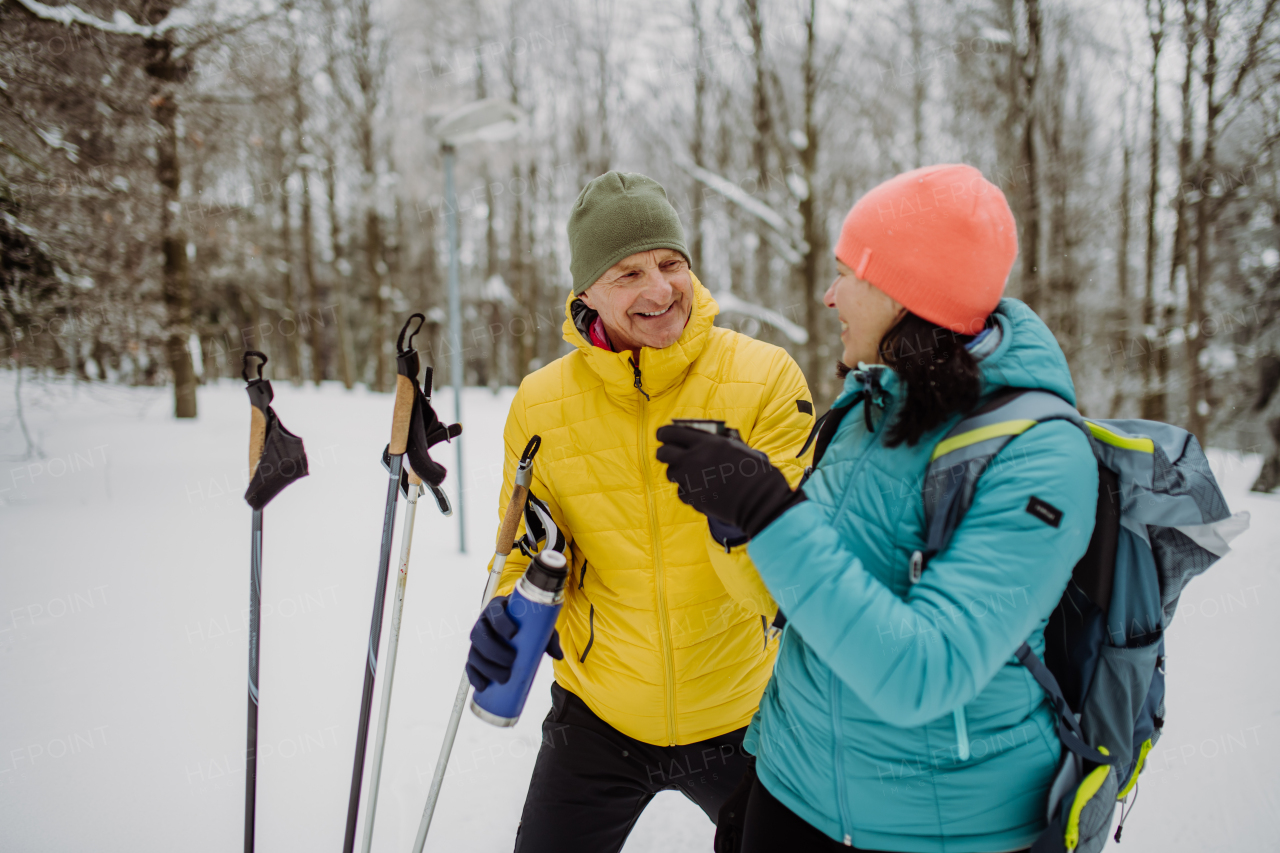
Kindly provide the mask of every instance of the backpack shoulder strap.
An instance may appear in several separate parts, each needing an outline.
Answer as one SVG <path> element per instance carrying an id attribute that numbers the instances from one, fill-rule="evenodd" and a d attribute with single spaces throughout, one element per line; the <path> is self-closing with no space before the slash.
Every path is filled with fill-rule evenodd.
<path id="1" fill-rule="evenodd" d="M 925 549 L 912 554 L 910 577 L 913 583 L 917 582 L 928 561 L 944 549 L 972 503 L 978 480 L 993 458 L 1012 440 L 1037 424 L 1049 420 L 1068 420 L 1088 434 L 1084 421 L 1076 409 L 1056 394 L 1040 390 L 1006 389 L 987 399 L 974 412 L 957 423 L 935 447 L 925 474 L 923 492 L 927 538 Z"/>
<path id="2" fill-rule="evenodd" d="M 816 420 L 806 441 L 795 457 L 799 458 L 803 456 L 810 446 L 816 442 L 813 460 L 811 468 L 816 468 L 843 419 L 854 406 L 863 399 L 863 394 L 859 393 L 842 406 L 833 407 Z"/>

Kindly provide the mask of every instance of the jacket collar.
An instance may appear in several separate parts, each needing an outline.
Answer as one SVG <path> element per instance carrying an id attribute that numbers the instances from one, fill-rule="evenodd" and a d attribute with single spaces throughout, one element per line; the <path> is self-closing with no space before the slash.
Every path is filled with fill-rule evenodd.
<path id="1" fill-rule="evenodd" d="M 692 272 L 693 306 L 690 317 L 679 339 L 672 345 L 662 349 L 641 348 L 638 366 L 644 392 L 653 398 L 679 385 L 691 365 L 705 349 L 719 306 L 710 293 Z M 573 304 L 577 298 L 570 293 L 565 306 L 566 319 L 563 325 L 563 338 L 577 348 L 588 366 L 600 379 L 612 396 L 628 398 L 637 396 L 635 372 L 630 362 L 632 357 L 629 351 L 613 352 L 594 346 L 575 323 Z"/>

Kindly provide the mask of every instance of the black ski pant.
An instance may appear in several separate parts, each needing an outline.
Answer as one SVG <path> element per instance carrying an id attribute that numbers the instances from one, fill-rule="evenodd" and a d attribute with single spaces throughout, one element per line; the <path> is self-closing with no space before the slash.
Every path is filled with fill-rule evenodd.
<path id="1" fill-rule="evenodd" d="M 515 843 L 515 853 L 614 853 L 621 849 L 642 811 L 660 790 L 678 790 L 697 805 L 715 822 L 722 803 L 734 791 L 746 770 L 748 757 L 741 747 L 745 728 L 697 743 L 673 747 L 653 746 L 622 734 L 595 715 L 580 698 L 558 685 L 552 684 L 553 707 L 543 724 L 543 741 L 535 765 Z"/>
<path id="2" fill-rule="evenodd" d="M 757 777 L 752 785 L 747 803 L 740 853 L 845 853 L 880 853 L 846 845 L 832 839 L 797 815 L 769 793 Z"/>

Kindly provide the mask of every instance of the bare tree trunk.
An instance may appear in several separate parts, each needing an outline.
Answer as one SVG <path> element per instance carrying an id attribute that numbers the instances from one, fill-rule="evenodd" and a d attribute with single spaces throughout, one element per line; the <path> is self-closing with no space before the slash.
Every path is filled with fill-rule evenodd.
<path id="1" fill-rule="evenodd" d="M 803 307 L 803 318 L 808 337 L 803 352 L 803 370 L 810 384 L 810 392 L 816 399 L 820 392 L 825 398 L 830 368 L 824 372 L 819 362 L 818 347 L 821 304 L 817 294 L 821 260 L 826 251 L 826 234 L 815 190 L 819 141 L 815 110 L 818 91 L 816 0 L 810 0 L 805 11 L 806 42 L 802 66 L 805 145 L 799 152 L 801 172 L 808 192 L 798 205 L 806 247 L 799 273 L 798 296 Z"/>
<path id="2" fill-rule="evenodd" d="M 1117 208 L 1120 220 L 1117 253 L 1117 300 L 1112 313 L 1112 341 L 1109 357 L 1109 366 L 1115 375 L 1110 412 L 1111 418 L 1119 417 L 1124 397 L 1125 378 L 1127 374 L 1127 339 L 1130 327 L 1129 292 L 1131 225 L 1132 166 L 1133 148 L 1129 140 L 1127 128 L 1129 112 L 1127 95 L 1125 95 L 1121 129 L 1122 145 L 1121 184 Z"/>
<path id="3" fill-rule="evenodd" d="M 174 415 L 178 418 L 193 418 L 197 416 L 196 380 L 189 345 L 192 329 L 192 295 L 186 248 L 187 239 L 177 221 L 180 199 L 180 170 L 177 130 L 177 105 L 174 84 L 186 76 L 187 67 L 172 57 L 174 45 L 166 40 L 157 40 L 149 43 L 153 51 L 152 61 L 148 65 L 148 73 L 158 81 L 151 100 L 152 114 L 161 130 L 156 146 L 156 178 L 161 188 L 161 245 L 163 256 L 163 299 L 166 307 L 168 330 L 165 347 L 168 364 L 174 383 Z"/>
<path id="4" fill-rule="evenodd" d="M 769 185 L 768 164 L 768 141 L 773 134 L 772 121 L 767 92 L 767 72 L 764 55 L 763 21 L 761 15 L 760 0 L 743 0 L 747 26 L 753 46 L 752 58 L 754 72 L 753 95 L 753 115 L 754 135 L 752 145 L 752 161 L 757 173 L 757 191 L 763 194 Z M 771 255 L 765 234 L 767 226 L 756 223 L 756 247 L 753 285 L 750 297 L 757 300 L 767 300 L 770 283 L 770 261 Z"/>
<path id="5" fill-rule="evenodd" d="M 907 6 L 913 63 L 912 72 L 912 113 L 914 168 L 925 166 L 924 146 L 925 146 L 924 110 L 927 97 L 927 79 L 924 73 L 924 32 L 919 0 L 908 0 Z"/>
<path id="6" fill-rule="evenodd" d="M 334 261 L 335 303 L 334 313 L 337 329 L 339 365 L 340 378 L 345 388 L 349 390 L 354 387 L 354 366 L 353 345 L 349 328 L 347 276 L 344 271 L 344 260 L 340 221 L 336 197 L 336 167 L 331 156 L 325 165 L 326 192 L 330 230 L 330 246 Z"/>
<path id="7" fill-rule="evenodd" d="M 279 183 L 280 248 L 283 265 L 281 269 L 282 309 L 279 313 L 281 321 L 288 319 L 293 323 L 287 332 L 282 321 L 276 329 L 283 335 L 290 378 L 294 385 L 301 384 L 303 377 L 297 304 L 293 288 L 293 273 L 294 261 L 291 212 L 291 194 L 288 187 L 290 175 L 287 151 L 282 138 L 280 151 L 282 165 Z"/>
<path id="8" fill-rule="evenodd" d="M 529 287 L 528 238 L 524 184 L 520 163 L 518 158 L 512 165 L 511 187 L 516 188 L 512 204 L 512 227 L 508 262 L 509 274 L 509 287 L 518 305 L 517 309 L 522 316 L 530 314 L 529 307 L 535 304 Z M 504 332 L 515 337 L 510 346 L 511 363 L 513 384 L 518 386 L 528 371 L 532 356 L 530 344 L 531 331 L 527 322 L 517 325 L 514 319 Z"/>
<path id="9" fill-rule="evenodd" d="M 522 155 L 517 154 L 512 161 L 509 188 L 512 194 L 511 233 L 508 254 L 508 286 L 516 304 L 511 313 L 513 318 L 502 333 L 512 338 L 508 343 L 509 369 L 513 383 L 518 386 L 529 372 L 536 353 L 536 314 L 539 307 L 537 296 L 533 288 L 533 266 L 531 246 L 534 238 L 532 216 L 536 201 L 533 173 L 536 169 L 536 161 L 526 182 Z M 504 69 L 513 105 L 523 106 L 521 96 L 525 73 L 519 63 L 519 56 L 512 50 L 504 53 L 505 64 Z M 514 37 L 521 22 L 520 10 L 521 0 L 511 0 L 508 16 Z"/>
<path id="10" fill-rule="evenodd" d="M 365 249 L 366 273 L 369 277 L 372 309 L 370 346 L 374 357 L 374 391 L 387 391 L 386 328 L 386 310 L 384 298 L 382 268 L 384 263 L 381 256 L 382 240 L 379 214 L 372 199 L 372 187 L 370 187 L 365 215 Z"/>
<path id="11" fill-rule="evenodd" d="M 1216 200 L 1203 191 L 1196 209 L 1196 273 L 1193 281 L 1188 282 L 1188 315 L 1189 333 L 1186 337 L 1188 380 L 1188 429 L 1205 445 L 1208 437 L 1206 433 L 1208 406 L 1206 398 L 1206 378 L 1200 362 L 1200 355 L 1204 348 L 1203 330 L 1204 316 L 1204 290 L 1212 275 L 1210 251 L 1210 241 L 1214 226 Z M 1217 0 L 1205 0 L 1203 28 L 1206 47 L 1205 63 L 1201 75 L 1206 104 L 1204 140 L 1199 174 L 1202 185 L 1216 170 L 1217 119 L 1223 106 L 1214 99 L 1218 67 L 1217 44 L 1219 17 Z"/>
<path id="12" fill-rule="evenodd" d="M 486 164 L 483 173 L 487 209 L 486 222 L 486 282 L 494 277 L 501 275 L 501 263 L 497 227 L 496 197 L 493 191 L 493 183 Z M 503 362 L 500 356 L 502 342 L 500 334 L 494 334 L 494 326 L 502 326 L 502 302 L 494 300 L 489 303 L 486 313 L 489 327 L 486 331 L 488 342 L 488 384 L 495 390 L 502 384 Z"/>
<path id="13" fill-rule="evenodd" d="M 1041 206 L 1039 180 L 1040 169 L 1037 140 L 1038 128 L 1038 88 L 1041 66 L 1042 20 L 1039 0 L 1024 0 L 1027 29 L 1027 43 L 1025 56 L 1022 62 L 1022 85 L 1025 101 L 1021 141 L 1023 168 L 1027 177 L 1026 200 L 1021 248 L 1023 262 L 1022 281 L 1022 298 L 1033 311 L 1041 311 Z"/>
<path id="14" fill-rule="evenodd" d="M 531 157 L 528 173 L 528 180 L 531 193 L 531 202 L 526 213 L 527 220 L 526 227 L 528 247 L 526 280 L 523 300 L 528 324 L 522 339 L 522 373 L 531 372 L 535 361 L 540 361 L 542 332 L 541 323 L 537 318 L 541 310 L 540 275 L 536 257 L 533 252 L 536 222 L 535 208 L 538 201 L 538 161 Z"/>
<path id="15" fill-rule="evenodd" d="M 1070 183 L 1073 172 L 1074 151 L 1068 148 L 1066 134 L 1069 120 L 1066 101 L 1069 84 L 1066 55 L 1059 48 L 1050 85 L 1046 93 L 1045 113 L 1047 160 L 1045 164 L 1048 216 L 1046 287 L 1041 299 L 1044 318 L 1059 340 L 1071 368 L 1078 369 L 1080 331 L 1077 307 L 1078 280 L 1072 254 L 1071 230 L 1073 226 L 1069 208 Z M 1073 125 L 1083 120 L 1078 112 L 1071 121 Z"/>
<path id="16" fill-rule="evenodd" d="M 690 152 L 695 165 L 705 168 L 705 103 L 707 83 L 705 42 L 700 0 L 689 0 L 694 42 L 694 102 L 693 125 Z M 702 199 L 705 194 L 699 182 L 692 182 L 694 197 L 692 204 L 689 240 L 692 267 L 697 274 L 703 274 Z"/>
<path id="17" fill-rule="evenodd" d="M 1147 226 L 1142 319 L 1146 350 L 1142 363 L 1143 392 L 1141 414 L 1144 419 L 1163 420 L 1165 416 L 1165 394 L 1163 386 L 1158 386 L 1152 372 L 1157 358 L 1164 358 L 1164 336 L 1156 326 L 1158 320 L 1155 287 L 1155 274 L 1157 243 L 1156 220 L 1156 207 L 1159 190 L 1160 140 L 1159 63 L 1165 24 L 1165 0 L 1155 0 L 1155 16 L 1152 21 L 1152 0 L 1147 0 L 1147 13 L 1151 24 L 1150 37 L 1152 45 L 1151 84 L 1152 90 L 1149 138 L 1149 174 L 1146 213 Z"/>
<path id="18" fill-rule="evenodd" d="M 362 203 L 364 207 L 364 251 L 372 314 L 370 345 L 374 358 L 374 391 L 388 391 L 387 331 L 385 315 L 383 241 L 380 217 L 377 208 L 377 151 L 375 137 L 375 119 L 381 91 L 383 72 L 380 37 L 375 31 L 371 0 L 353 0 L 350 5 L 351 23 L 351 55 L 359 94 L 356 121 L 356 136 L 362 171 Z"/>
<path id="19" fill-rule="evenodd" d="M 303 312 L 309 336 L 311 379 L 318 386 L 324 378 L 326 370 L 323 341 L 323 310 L 319 284 L 315 275 L 314 256 L 314 235 L 312 213 L 310 154 L 305 141 L 308 110 L 303 91 L 301 68 L 302 42 L 299 38 L 297 28 L 291 25 L 290 30 L 294 43 L 290 64 L 290 87 L 293 104 L 292 117 L 295 157 L 301 182 L 300 217 L 302 272 L 307 288 L 310 312 Z M 305 331 L 300 327 L 299 334 Z"/>
<path id="20" fill-rule="evenodd" d="M 1199 35 L 1196 27 L 1194 0 L 1183 0 L 1183 38 L 1185 58 L 1181 94 L 1181 132 L 1177 155 L 1179 186 L 1174 200 L 1175 222 L 1174 242 L 1168 280 L 1168 293 L 1173 297 L 1178 291 L 1178 270 L 1182 270 L 1186 279 L 1188 298 L 1188 321 L 1194 324 L 1192 304 L 1195 300 L 1192 295 L 1197 289 L 1189 262 L 1189 227 L 1187 213 L 1188 205 L 1186 187 L 1191 175 L 1193 123 L 1192 87 L 1194 64 L 1194 51 Z M 1166 347 L 1157 365 L 1157 384 L 1160 389 L 1168 389 L 1169 354 Z M 1188 358 L 1192 358 L 1193 343 L 1189 334 L 1187 340 Z M 1172 303 L 1165 308 L 1164 319 L 1171 321 Z M 1171 322 L 1161 322 L 1162 329 L 1171 328 Z M 1198 369 L 1189 364 L 1188 369 L 1193 373 Z M 1168 404 L 1166 398 L 1163 406 L 1167 410 Z"/>

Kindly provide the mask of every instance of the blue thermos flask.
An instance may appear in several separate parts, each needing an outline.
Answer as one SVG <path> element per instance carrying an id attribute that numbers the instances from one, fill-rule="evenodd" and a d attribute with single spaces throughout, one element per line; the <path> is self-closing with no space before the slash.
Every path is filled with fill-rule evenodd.
<path id="1" fill-rule="evenodd" d="M 567 571 L 566 559 L 559 551 L 545 550 L 536 556 L 517 583 L 507 602 L 507 612 L 519 629 L 511 642 L 517 653 L 510 678 L 505 684 L 492 683 L 484 689 L 475 691 L 470 702 L 471 710 L 483 720 L 497 726 L 508 727 L 516 724 L 525 704 L 540 662 L 549 641 L 562 605 Z"/>

